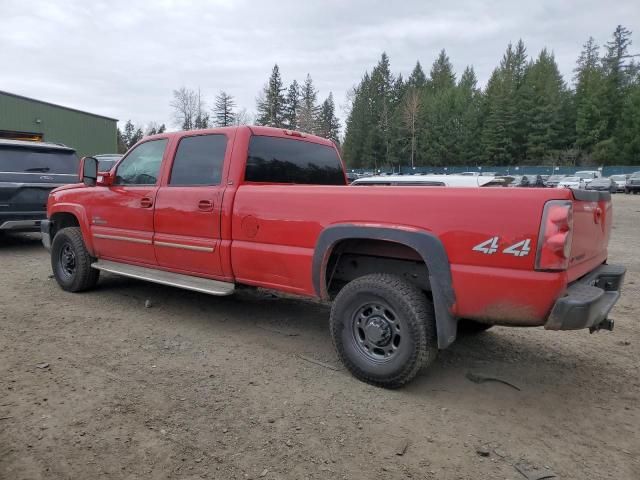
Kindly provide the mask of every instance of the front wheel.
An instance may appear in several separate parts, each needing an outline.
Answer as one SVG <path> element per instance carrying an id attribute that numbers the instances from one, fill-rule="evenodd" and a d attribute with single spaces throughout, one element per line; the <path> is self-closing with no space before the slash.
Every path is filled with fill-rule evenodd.
<path id="1" fill-rule="evenodd" d="M 79 227 L 68 227 L 57 232 L 53 240 L 51 250 L 51 261 L 53 273 L 56 280 L 62 289 L 72 292 L 79 292 L 94 287 L 98 280 L 99 276 L 99 271 L 90 267 L 93 259 L 86 248 L 83 239 L 81 231 Z"/>
<path id="2" fill-rule="evenodd" d="M 421 368 L 433 362 L 438 352 L 435 317 L 432 304 L 424 293 L 418 287 L 399 276 L 387 274 L 370 274 L 352 281 L 339 292 L 332 306 L 330 322 L 332 338 L 338 354 L 346 368 L 357 378 L 368 383 L 387 388 L 398 388 L 413 379 Z"/>

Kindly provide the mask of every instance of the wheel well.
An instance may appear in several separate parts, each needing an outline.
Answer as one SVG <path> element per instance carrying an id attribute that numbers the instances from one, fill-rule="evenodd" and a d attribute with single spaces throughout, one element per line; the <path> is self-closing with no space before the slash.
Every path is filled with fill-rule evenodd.
<path id="1" fill-rule="evenodd" d="M 76 218 L 74 214 L 63 212 L 54 214 L 51 218 L 52 223 L 51 230 L 51 239 L 53 239 L 58 231 L 64 228 L 76 226 L 80 226 L 78 219 Z"/>
<path id="2" fill-rule="evenodd" d="M 349 282 L 359 277 L 373 273 L 389 273 L 399 275 L 415 284 L 423 290 L 430 291 L 429 272 L 424 260 L 417 251 L 406 245 L 392 241 L 360 238 L 340 240 L 333 248 L 327 263 L 325 276 L 327 291 L 332 299 Z"/>

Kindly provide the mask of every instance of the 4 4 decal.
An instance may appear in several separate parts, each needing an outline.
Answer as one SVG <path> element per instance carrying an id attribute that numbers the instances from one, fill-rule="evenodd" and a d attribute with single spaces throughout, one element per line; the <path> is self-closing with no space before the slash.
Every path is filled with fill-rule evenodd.
<path id="1" fill-rule="evenodd" d="M 526 239 L 508 246 L 503 249 L 500 253 L 521 257 L 529 255 L 531 249 L 530 245 L 532 240 Z M 471 250 L 490 255 L 497 253 L 500 249 L 499 244 L 499 237 L 495 236 L 474 246 Z"/>

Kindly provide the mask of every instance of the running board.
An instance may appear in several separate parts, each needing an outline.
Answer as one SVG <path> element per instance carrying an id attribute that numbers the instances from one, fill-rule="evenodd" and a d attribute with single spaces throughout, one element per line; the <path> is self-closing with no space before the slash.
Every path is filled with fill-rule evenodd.
<path id="1" fill-rule="evenodd" d="M 233 293 L 235 289 L 235 284 L 220 281 L 169 272 L 161 270 L 143 267 L 122 263 L 105 260 L 100 260 L 90 265 L 95 269 L 129 277 L 161 284 L 214 295 L 223 296 L 229 295 Z"/>

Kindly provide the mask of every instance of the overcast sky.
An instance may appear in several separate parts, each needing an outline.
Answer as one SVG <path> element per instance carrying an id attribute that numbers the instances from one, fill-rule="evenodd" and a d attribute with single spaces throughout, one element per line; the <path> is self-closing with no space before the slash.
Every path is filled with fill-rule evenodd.
<path id="1" fill-rule="evenodd" d="M 234 96 L 239 107 L 255 112 L 255 98 L 266 81 L 275 62 L 279 64 L 285 85 L 310 73 L 323 99 L 332 90 L 338 106 L 345 104 L 345 94 L 377 61 L 383 50 L 389 54 L 393 71 L 407 76 L 418 58 L 427 72 L 440 49 L 445 48 L 459 74 L 467 64 L 472 64 L 483 86 L 509 43 L 523 38 L 529 54 L 534 55 L 545 45 L 553 51 L 567 82 L 582 45 L 591 34 L 600 45 L 606 43 L 617 24 L 640 30 L 640 4 L 638 0 L 562 1 L 399 0 L 387 1 L 262 1 L 96 0 L 0 0 L 0 89 L 48 101 L 141 124 L 154 121 L 172 124 L 170 104 L 173 89 L 183 86 L 200 89 L 209 104 L 221 89 Z M 640 52 L 640 32 L 634 32 L 634 53 Z"/>

